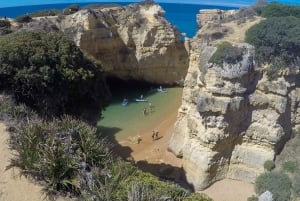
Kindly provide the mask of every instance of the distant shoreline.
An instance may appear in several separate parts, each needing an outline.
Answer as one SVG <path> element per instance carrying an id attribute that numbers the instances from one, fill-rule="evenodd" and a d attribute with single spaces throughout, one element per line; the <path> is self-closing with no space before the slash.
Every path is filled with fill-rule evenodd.
<path id="1" fill-rule="evenodd" d="M 92 4 L 118 4 L 122 6 L 124 6 L 133 3 L 138 3 L 136 2 L 89 2 L 85 3 L 64 3 L 50 4 L 30 5 L 15 6 L 7 7 L 0 7 L 0 15 L 2 16 L 6 16 L 12 18 L 14 18 L 23 14 L 29 13 L 42 10 L 51 9 L 62 9 L 67 7 L 72 4 L 77 4 L 82 7 Z M 235 6 L 217 5 L 199 4 L 195 4 L 175 3 L 158 3 L 164 7 L 164 5 L 181 5 L 192 6 L 203 7 L 206 9 L 212 9 L 216 8 L 228 10 L 229 9 L 236 9 L 240 8 Z"/>

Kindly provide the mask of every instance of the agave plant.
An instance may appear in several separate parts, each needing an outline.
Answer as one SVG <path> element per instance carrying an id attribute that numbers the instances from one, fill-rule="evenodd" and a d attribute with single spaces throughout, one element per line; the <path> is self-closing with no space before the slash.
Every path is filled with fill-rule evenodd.
<path id="1" fill-rule="evenodd" d="M 43 159 L 41 162 L 41 168 L 43 171 L 44 180 L 47 182 L 48 190 L 49 192 L 66 191 L 75 193 L 79 191 L 79 180 L 78 175 L 79 163 L 77 158 L 69 153 L 65 144 L 61 143 L 63 142 L 52 135 L 48 140 L 47 144 L 43 145 Z"/>

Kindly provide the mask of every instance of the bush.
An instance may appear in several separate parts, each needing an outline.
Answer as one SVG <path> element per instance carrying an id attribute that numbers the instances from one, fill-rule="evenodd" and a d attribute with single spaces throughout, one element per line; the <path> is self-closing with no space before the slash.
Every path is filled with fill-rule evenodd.
<path id="1" fill-rule="evenodd" d="M 297 170 L 298 170 L 298 166 L 296 162 L 292 161 L 286 161 L 288 162 L 284 162 L 282 165 L 282 168 L 283 170 L 288 172 L 293 173 Z"/>
<path id="2" fill-rule="evenodd" d="M 214 63 L 219 65 L 223 65 L 224 62 L 231 64 L 234 64 L 242 60 L 243 52 L 244 51 L 240 48 L 232 46 L 231 43 L 227 42 L 222 42 L 224 43 L 219 44 L 216 51 L 209 60 L 210 63 Z"/>
<path id="3" fill-rule="evenodd" d="M 247 198 L 247 201 L 258 201 L 258 197 L 257 197 L 253 195 L 251 197 Z"/>
<path id="4" fill-rule="evenodd" d="M 16 18 L 15 19 L 16 22 L 21 23 L 28 23 L 32 21 L 32 18 L 28 15 L 24 15 L 20 16 Z"/>
<path id="5" fill-rule="evenodd" d="M 79 120 L 75 120 L 68 116 L 64 116 L 61 120 L 55 119 L 52 121 L 43 121 L 39 120 L 33 121 L 27 121 L 16 126 L 11 142 L 12 148 L 16 150 L 17 154 L 12 162 L 14 166 L 20 167 L 24 173 L 34 176 L 36 179 L 45 181 L 47 185 L 47 191 L 54 192 L 60 191 L 67 192 L 78 193 L 80 189 L 80 177 L 79 173 L 83 165 L 86 167 L 99 167 L 103 168 L 111 159 L 109 149 L 108 151 L 106 141 L 97 137 L 95 128 L 93 128 L 84 123 Z"/>
<path id="6" fill-rule="evenodd" d="M 289 178 L 286 174 L 279 172 L 271 172 L 260 175 L 256 178 L 255 185 L 255 192 L 259 195 L 263 193 L 268 190 L 272 193 L 274 201 L 288 201 L 290 200 L 291 192 L 291 186 L 292 188 L 291 182 Z"/>
<path id="7" fill-rule="evenodd" d="M 11 27 L 11 23 L 7 20 L 0 20 L 0 28 L 10 28 Z"/>
<path id="8" fill-rule="evenodd" d="M 73 4 L 69 6 L 63 10 L 63 14 L 68 15 L 73 14 L 79 11 L 80 10 L 80 6 L 76 4 Z"/>
<path id="9" fill-rule="evenodd" d="M 208 197 L 204 194 L 196 193 L 194 193 L 189 196 L 183 199 L 183 201 L 213 201 L 212 199 Z"/>
<path id="10" fill-rule="evenodd" d="M 275 17 L 282 17 L 293 16 L 299 18 L 300 16 L 300 6 L 290 5 L 286 5 L 274 2 L 272 2 L 261 8 L 260 13 L 261 16 L 266 18 Z"/>
<path id="11" fill-rule="evenodd" d="M 246 41 L 254 46 L 256 51 L 256 60 L 260 63 L 271 63 L 270 73 L 269 71 L 269 77 L 275 77 L 279 70 L 287 67 L 292 68 L 296 67 L 300 56 L 300 19 L 293 17 L 282 17 L 280 18 L 270 18 L 265 20 L 260 23 L 255 25 L 249 29 L 246 33 Z"/>
<path id="12" fill-rule="evenodd" d="M 57 16 L 62 13 L 62 11 L 57 9 L 50 9 L 48 10 L 43 10 L 34 12 L 29 14 L 29 16 L 33 18 L 33 17 L 37 17 L 52 16 Z"/>
<path id="13" fill-rule="evenodd" d="M 85 58 L 83 54 L 75 44 L 75 43 L 61 33 L 36 31 L 34 32 L 20 32 L 7 35 L 0 38 L 0 89 L 12 91 L 18 101 L 23 102 L 32 107 L 42 114 L 50 116 L 53 115 L 59 115 L 65 113 L 70 113 L 78 115 L 88 106 L 93 107 L 93 111 L 100 111 L 109 97 L 107 88 L 99 68 Z"/>
<path id="14" fill-rule="evenodd" d="M 275 164 L 272 160 L 268 160 L 266 161 L 265 161 L 264 165 L 264 169 L 268 171 L 270 171 L 275 168 Z"/>
<path id="15" fill-rule="evenodd" d="M 294 192 L 298 198 L 299 196 L 300 198 L 300 177 L 298 176 L 296 176 L 293 183 L 293 188 Z"/>
<path id="16" fill-rule="evenodd" d="M 215 32 L 211 34 L 211 39 L 214 40 L 220 39 L 224 37 L 224 33 L 220 32 Z"/>

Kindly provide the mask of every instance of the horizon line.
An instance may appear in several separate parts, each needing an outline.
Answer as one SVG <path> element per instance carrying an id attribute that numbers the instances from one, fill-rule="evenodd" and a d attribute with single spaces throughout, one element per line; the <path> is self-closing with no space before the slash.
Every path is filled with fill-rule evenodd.
<path id="1" fill-rule="evenodd" d="M 82 4 L 97 3 L 101 4 L 102 3 L 138 3 L 142 1 L 140 0 L 102 0 L 101 2 L 98 0 L 68 0 L 57 0 L 62 2 L 53 2 L 41 3 L 41 2 L 34 4 L 36 3 L 30 4 L 20 4 L 22 5 L 14 4 L 4 4 L 4 6 L 0 5 L 0 9 L 7 8 L 19 7 L 34 6 L 50 5 L 63 4 Z M 155 0 L 155 3 L 177 4 L 196 5 L 214 6 L 225 7 L 241 8 L 253 5 L 256 0 L 252 0 L 255 1 L 251 3 L 240 3 L 227 3 L 219 2 L 215 3 L 209 2 L 211 3 L 203 2 L 197 2 L 193 1 L 187 2 L 182 2 L 179 0 L 174 0 L 173 2 L 169 2 L 169 0 Z M 269 2 L 276 2 L 284 4 L 293 5 L 300 5 L 300 1 L 299 4 L 288 2 L 282 2 L 274 0 L 266 0 Z"/>

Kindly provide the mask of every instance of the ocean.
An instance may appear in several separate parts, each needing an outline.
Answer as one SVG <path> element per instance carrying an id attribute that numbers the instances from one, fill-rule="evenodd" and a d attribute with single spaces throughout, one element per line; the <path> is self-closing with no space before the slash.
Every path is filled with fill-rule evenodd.
<path id="1" fill-rule="evenodd" d="M 186 33 L 186 37 L 187 36 L 191 38 L 195 35 L 197 29 L 196 16 L 200 9 L 210 9 L 217 8 L 225 10 L 236 9 L 241 6 L 252 5 L 256 0 L 216 0 L 212 1 L 202 0 L 161 0 L 167 2 L 177 2 L 194 3 L 198 4 L 164 3 L 159 3 L 162 7 L 166 11 L 165 16 L 172 24 L 178 28 L 181 33 Z M 34 12 L 39 10 L 52 9 L 61 9 L 65 8 L 71 4 L 73 1 L 82 7 L 88 4 L 94 4 L 96 0 L 55 0 L 43 1 L 41 5 L 29 5 L 23 6 L 5 7 L 8 5 L 17 5 L 32 4 L 36 4 L 41 1 L 33 0 L 29 2 L 25 0 L 18 0 L 14 1 L 0 1 L 0 17 L 6 16 L 9 17 L 14 18 L 23 14 Z M 276 2 L 280 2 L 294 4 L 300 4 L 300 0 L 279 0 Z M 121 5 L 125 5 L 130 4 L 127 2 L 113 2 Z M 109 3 L 102 0 L 97 2 Z M 63 1 L 64 2 L 69 2 L 71 3 L 58 3 Z M 54 4 L 44 4 L 48 2 L 49 3 L 56 3 Z M 231 6 L 222 6 L 224 5 L 233 5 Z M 86 1 L 94 1 L 88 3 Z M 133 1 L 140 1 L 138 0 L 130 0 Z M 84 1 L 86 3 L 79 3 Z M 213 5 L 206 5 L 208 4 L 215 4 Z M 114 1 L 110 0 L 110 3 Z M 198 3 L 204 3 L 201 5 Z M 155 1 L 159 2 L 159 0 Z"/>

